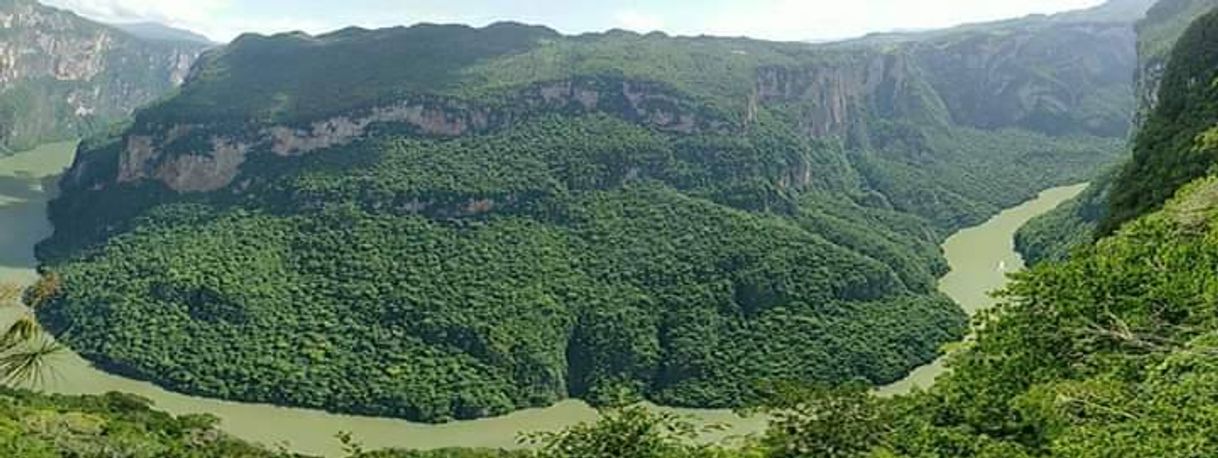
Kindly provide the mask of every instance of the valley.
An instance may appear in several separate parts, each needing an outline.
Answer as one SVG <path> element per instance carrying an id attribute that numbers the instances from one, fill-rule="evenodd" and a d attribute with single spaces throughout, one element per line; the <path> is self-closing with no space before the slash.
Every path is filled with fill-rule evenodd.
<path id="1" fill-rule="evenodd" d="M 1218 198 L 1218 0 L 1110 0 L 1086 9 L 816 43 L 601 28 L 588 32 L 505 20 L 298 32 L 200 34 L 158 20 L 101 22 L 32 0 L 0 0 L 0 336 L 0 456 L 167 458 L 1094 458 L 1218 456 Z"/>
<path id="2" fill-rule="evenodd" d="M 390 419 L 330 414 L 320 411 L 224 401 L 169 392 L 153 384 L 106 373 L 75 354 L 57 355 L 52 375 L 40 389 L 67 395 L 98 395 L 113 391 L 133 394 L 152 401 L 155 408 L 175 415 L 209 414 L 221 419 L 220 428 L 238 438 L 270 446 L 283 445 L 295 452 L 323 456 L 341 456 L 341 445 L 334 436 L 340 432 L 349 432 L 369 447 L 431 449 L 455 447 L 516 448 L 520 433 L 558 430 L 597 418 L 596 410 L 581 401 L 568 400 L 546 408 L 525 410 L 500 417 L 433 425 Z M 1008 273 L 1020 270 L 1023 264 L 1010 243 L 1015 230 L 1031 218 L 1045 212 L 1081 191 L 1080 185 L 1049 190 L 1036 199 L 1003 212 L 982 225 L 962 230 L 948 239 L 943 248 L 951 271 L 941 280 L 939 289 L 973 313 L 994 303 L 986 294 L 1002 287 Z M 41 183 L 69 166 L 76 142 L 49 145 L 0 160 L 0 180 L 25 180 L 22 186 L 6 186 L 0 199 L 0 233 L 6 236 L 3 253 L 13 257 L 0 272 L 0 282 L 29 282 L 38 277 L 34 271 L 33 246 L 50 232 L 44 209 L 51 191 L 42 190 Z M 728 429 L 703 436 L 705 440 L 716 441 L 735 436 L 763 433 L 767 422 L 763 416 L 742 418 L 729 410 L 707 410 L 652 407 L 662 411 L 692 416 L 704 424 L 726 424 Z M 942 372 L 941 361 L 913 371 L 909 377 L 879 390 L 887 395 L 908 393 L 915 385 L 925 388 Z"/>

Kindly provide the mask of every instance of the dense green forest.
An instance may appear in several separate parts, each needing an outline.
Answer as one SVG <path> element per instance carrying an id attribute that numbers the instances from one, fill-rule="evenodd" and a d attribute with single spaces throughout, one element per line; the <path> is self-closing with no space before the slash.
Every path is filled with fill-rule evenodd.
<path id="1" fill-rule="evenodd" d="M 888 44 L 811 45 L 738 39 L 684 38 L 616 32 L 567 37 L 544 28 L 505 23 L 482 28 L 426 25 L 373 31 L 349 29 L 318 37 L 249 35 L 204 56 L 179 94 L 141 111 L 130 125 L 84 142 L 50 209 L 56 236 L 38 247 L 45 271 L 64 285 L 38 315 L 65 343 L 107 369 L 193 394 L 431 421 L 485 417 L 575 396 L 603 406 L 644 399 L 677 406 L 732 407 L 758 403 L 766 382 L 887 384 L 933 358 L 967 330 L 965 313 L 933 287 L 946 268 L 937 247 L 944 237 L 1054 185 L 1081 182 L 1117 156 L 1133 102 L 1128 76 L 1134 65 L 1131 20 L 1091 20 L 1037 17 Z M 963 85 L 951 68 L 970 72 L 977 84 Z M 986 79 L 985 73 L 1007 72 L 1011 79 Z"/>
<path id="2" fill-rule="evenodd" d="M 485 416 L 552 402 L 572 394 L 594 401 L 648 398 L 678 405 L 737 406 L 754 399 L 752 380 L 757 374 L 824 382 L 862 378 L 878 383 L 896 380 L 908 369 L 937 354 L 939 344 L 960 337 L 965 319 L 950 301 L 933 292 L 933 278 L 942 271 L 933 227 L 910 216 L 824 198 L 805 205 L 754 176 L 742 176 L 739 183 L 699 175 L 713 172 L 715 160 L 744 161 L 749 154 L 799 150 L 798 146 L 758 149 L 751 142 L 778 142 L 784 137 L 757 131 L 754 138 L 683 138 L 660 135 L 609 117 L 555 118 L 488 137 L 442 141 L 389 138 L 315 155 L 243 198 L 259 201 L 237 205 L 198 202 L 162 205 L 140 218 L 135 231 L 116 237 L 86 261 L 57 268 L 69 286 L 43 317 L 83 354 L 117 370 L 152 376 L 184 390 L 216 396 L 434 420 Z M 445 212 L 478 212 L 485 214 L 457 219 Z M 435 202 L 432 208 L 404 209 L 416 202 Z M 641 166 L 639 177 L 627 181 L 628 169 Z M 722 167 L 742 174 L 746 169 L 726 162 Z M 711 159 L 690 155 L 719 150 Z M 98 315 L 99 300 L 110 310 Z"/>
<path id="3" fill-rule="evenodd" d="M 216 419 L 206 416 L 174 417 L 151 409 L 147 401 L 129 395 L 117 394 L 89 397 L 45 396 L 5 389 L 0 391 L 0 455 L 16 458 L 42 458 L 112 456 L 151 458 L 175 457 L 190 458 L 270 457 L 283 455 L 231 439 L 216 429 Z"/>
<path id="4" fill-rule="evenodd" d="M 1212 173 L 1184 185 L 1159 210 L 1143 210 L 1109 237 L 1077 247 L 1074 255 L 1060 262 L 1044 262 L 1018 276 L 1002 296 L 1003 304 L 976 322 L 976 338 L 950 359 L 951 371 L 927 391 L 891 399 L 878 399 L 864 388 L 816 389 L 784 388 L 768 391 L 765 400 L 777 416 L 769 431 L 741 450 L 691 445 L 677 439 L 685 429 L 674 419 L 628 410 L 611 416 L 596 425 L 572 429 L 552 437 L 563 446 L 543 449 L 542 456 L 763 457 L 899 457 L 948 456 L 1007 457 L 1193 457 L 1218 455 L 1213 406 L 1218 405 L 1214 302 L 1218 284 L 1218 176 Z M 1195 66 L 1214 42 L 1199 39 L 1218 31 L 1218 11 L 1196 20 L 1176 47 L 1167 74 L 1193 79 L 1197 85 L 1162 85 L 1162 100 L 1189 98 L 1200 105 L 1218 101 L 1209 90 L 1218 80 L 1214 65 Z M 1152 148 L 1141 142 L 1135 146 L 1135 161 L 1154 153 L 1156 161 L 1194 162 L 1197 146 L 1179 143 L 1175 149 Z M 1153 110 L 1146 126 L 1158 126 L 1175 113 L 1170 105 Z M 495 451 L 447 452 L 450 456 L 511 456 Z M 1192 123 L 1188 119 L 1174 118 L 1184 130 Z"/>
<path id="5" fill-rule="evenodd" d="M 952 217 L 871 204 L 898 189 L 853 195 L 823 183 L 794 191 L 764 167 L 738 175 L 724 173 L 784 159 L 749 155 L 835 151 L 764 119 L 749 134 L 693 137 L 655 130 L 607 113 L 544 115 L 511 128 L 456 139 L 389 133 L 282 163 L 274 157 L 250 158 L 265 178 L 241 177 L 241 192 L 186 195 L 123 192 L 132 202 L 131 223 L 109 234 L 76 233 L 42 248 L 52 263 L 26 300 L 71 343 L 125 372 L 179 364 L 173 384 L 232 390 L 226 382 L 264 371 L 283 385 L 315 383 L 278 402 L 333 404 L 324 397 L 337 390 L 359 403 L 362 387 L 323 384 L 342 378 L 299 371 L 345 371 L 419 395 L 426 383 L 456 383 L 461 393 L 435 393 L 417 403 L 381 400 L 398 415 L 473 416 L 568 394 L 551 386 L 610 405 L 639 398 L 749 406 L 772 416 L 769 431 L 738 444 L 698 444 L 695 427 L 679 418 L 632 407 L 610 409 L 595 423 L 527 437 L 534 450 L 368 451 L 353 436 L 337 435 L 354 458 L 527 458 L 1062 457 L 1201 457 L 1218 455 L 1218 313 L 1218 176 L 1211 107 L 1218 102 L 1218 61 L 1213 52 L 1218 12 L 1208 13 L 1188 27 L 1171 54 L 1157 104 L 1138 133 L 1130 163 L 1101 179 L 1068 210 L 1074 214 L 1099 211 L 1109 228 L 1097 242 L 1027 239 L 1043 261 L 1015 277 L 998 307 L 973 321 L 974 337 L 950 357 L 950 370 L 931 389 L 893 398 L 876 397 L 867 383 L 880 366 L 866 364 L 848 378 L 801 376 L 818 352 L 883 349 L 885 342 L 832 342 L 883 327 L 905 348 L 927 329 L 960 330 L 959 316 L 932 291 L 933 278 L 943 269 L 933 250 Z M 125 395 L 67 399 L 4 390 L 0 395 L 0 444 L 13 456 L 275 456 L 216 434 L 208 417 L 170 418 Z M 869 183 L 888 158 L 881 151 L 843 148 L 847 168 Z M 192 346 L 236 360 L 174 361 L 173 345 Z M 1090 232 L 1075 221 L 1046 219 L 1032 234 Z M 396 363 L 372 368 L 341 356 L 355 350 Z M 938 317 L 939 322 L 908 326 L 901 313 Z M 693 154 L 719 150 L 727 165 Z M 847 328 L 847 334 L 818 334 L 816 326 Z M 86 146 L 104 154 L 113 141 Z M 214 342 L 242 342 L 238 352 Z M 910 175 L 933 173 L 906 165 Z M 547 347 L 557 337 L 566 348 Z"/>

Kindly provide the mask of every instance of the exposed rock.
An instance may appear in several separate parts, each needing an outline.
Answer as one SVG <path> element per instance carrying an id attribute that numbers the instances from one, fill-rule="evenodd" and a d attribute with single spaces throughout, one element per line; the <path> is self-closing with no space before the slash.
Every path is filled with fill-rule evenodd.
<path id="1" fill-rule="evenodd" d="M 772 67 L 761 69 L 756 79 L 755 98 L 760 104 L 774 104 L 797 103 L 803 109 L 801 121 L 807 134 L 816 138 L 834 137 L 847 138 L 854 129 L 865 130 L 866 115 L 871 107 L 884 102 L 877 97 L 877 89 L 887 82 L 900 88 L 902 69 L 906 62 L 902 56 L 889 56 L 875 55 L 868 57 L 859 57 L 853 64 L 819 65 L 800 68 Z M 750 107 L 750 113 L 755 113 L 757 107 Z"/>
<path id="2" fill-rule="evenodd" d="M 0 102 L 12 101 L 0 104 L 11 108 L 0 108 L 0 150 L 28 148 L 45 141 L 84 136 L 132 113 L 135 108 L 153 100 L 182 82 L 193 63 L 206 46 L 197 44 L 146 42 L 113 28 L 83 19 L 71 13 L 23 0 L 0 3 L 0 26 L 5 37 L 0 42 Z"/>
<path id="3" fill-rule="evenodd" d="M 191 124 L 152 128 L 149 133 L 129 135 L 119 158 L 117 183 L 130 183 L 145 179 L 157 180 L 177 192 L 205 192 L 225 188 L 238 175 L 247 155 L 263 151 L 285 157 L 299 156 L 326 149 L 348 145 L 366 136 L 375 125 L 405 127 L 425 136 L 453 137 L 509 126 L 516 120 L 538 110 L 574 110 L 588 112 L 615 107 L 625 107 L 625 111 L 613 113 L 670 132 L 689 134 L 705 129 L 723 129 L 726 121 L 705 119 L 684 108 L 685 102 L 662 87 L 643 82 L 584 79 L 541 84 L 521 91 L 518 102 L 497 110 L 463 101 L 437 98 L 409 99 L 312 122 L 305 127 L 274 125 L 258 128 L 251 138 L 236 139 L 225 128 Z M 175 143 L 186 136 L 211 136 L 211 151 L 170 151 Z M 616 98 L 620 103 L 601 103 Z M 481 206 L 471 204 L 472 212 Z M 86 162 L 73 167 L 87 167 Z"/>
<path id="4" fill-rule="evenodd" d="M 160 165 L 157 169 L 155 177 L 172 189 L 182 192 L 205 192 L 214 191 L 228 186 L 237 175 L 250 150 L 250 145 L 242 143 L 235 143 L 219 137 L 212 137 L 212 151 L 210 155 L 180 155 L 167 162 Z"/>
<path id="5" fill-rule="evenodd" d="M 157 155 L 153 138 L 149 136 L 139 135 L 133 135 L 127 138 L 126 147 L 119 157 L 119 163 L 117 183 L 126 183 L 133 182 L 146 177 L 146 169 L 148 165 Z M 77 161 L 80 166 L 87 166 L 87 162 Z"/>

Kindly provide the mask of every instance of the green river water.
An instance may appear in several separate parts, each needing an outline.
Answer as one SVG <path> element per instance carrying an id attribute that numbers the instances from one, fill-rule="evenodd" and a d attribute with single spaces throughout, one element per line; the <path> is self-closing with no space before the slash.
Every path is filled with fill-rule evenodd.
<path id="1" fill-rule="evenodd" d="M 158 409 L 176 414 L 207 413 L 220 417 L 222 427 L 233 435 L 270 446 L 282 446 L 301 453 L 329 456 L 341 455 L 341 447 L 334 435 L 341 431 L 349 432 L 367 448 L 514 447 L 521 432 L 550 431 L 597 418 L 594 410 L 580 401 L 566 401 L 547 408 L 526 410 L 503 417 L 438 425 L 421 424 L 392 419 L 339 415 L 319 411 L 213 400 L 169 392 L 149 383 L 124 378 L 100 371 L 75 354 L 69 354 L 54 363 L 55 372 L 40 389 L 65 394 L 98 394 L 114 391 L 133 393 L 153 401 Z M 985 224 L 958 232 L 943 245 L 952 270 L 940 283 L 941 290 L 962 304 L 971 313 L 994 304 L 986 293 L 1003 287 L 1007 273 L 1024 268 L 1012 242 L 1014 232 L 1030 219 L 1049 210 L 1083 190 L 1083 185 L 1047 190 L 1036 199 L 998 215 Z M 76 144 L 70 142 L 45 145 L 35 150 L 0 159 L 0 281 L 27 282 L 34 278 L 33 246 L 51 231 L 44 212 L 49 192 L 43 188 L 43 178 L 60 173 L 71 161 Z M 726 410 L 659 409 L 695 417 L 700 422 L 729 426 L 708 440 L 763 431 L 765 418 L 741 418 Z M 927 386 L 944 370 L 940 361 L 916 370 L 908 379 L 878 390 L 885 395 L 905 393 L 916 386 Z"/>

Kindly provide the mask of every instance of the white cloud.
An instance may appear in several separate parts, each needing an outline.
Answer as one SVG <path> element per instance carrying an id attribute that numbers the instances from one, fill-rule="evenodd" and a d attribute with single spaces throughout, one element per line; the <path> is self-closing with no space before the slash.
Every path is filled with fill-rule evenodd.
<path id="1" fill-rule="evenodd" d="M 799 40 L 817 38 L 840 38 L 857 36 L 872 32 L 902 29 L 922 29 L 947 27 L 964 23 L 996 20 L 1038 13 L 1045 13 L 1096 6 L 1105 0 L 1020 0 L 1014 1 L 980 0 L 881 0 L 814 1 L 803 0 L 757 0 L 744 7 L 737 6 L 710 13 L 705 23 L 694 25 L 699 29 L 690 32 L 785 40 Z"/>
<path id="2" fill-rule="evenodd" d="M 267 0 L 41 0 L 47 4 L 66 8 L 93 19 L 111 22 L 154 21 L 199 32 L 217 41 L 226 41 L 246 31 L 269 33 L 300 30 L 316 34 L 350 25 L 373 27 L 415 23 L 419 21 L 457 22 L 481 25 L 498 20 L 520 20 L 547 25 L 573 34 L 616 27 L 644 33 L 660 29 L 673 34 L 747 36 L 764 39 L 791 40 L 846 38 L 877 31 L 938 28 L 969 22 L 977 22 L 1095 6 L 1104 0 L 746 0 L 703 2 L 699 0 L 610 0 L 607 6 L 599 0 L 594 7 L 585 0 L 296 0 L 300 5 L 272 13 L 251 14 L 251 3 Z"/>
<path id="3" fill-rule="evenodd" d="M 43 0 L 44 4 L 72 10 L 83 16 L 103 21 L 114 22 L 154 21 L 172 24 L 196 24 L 205 22 L 230 5 L 231 0 L 197 0 L 175 1 L 153 0 Z"/>
<path id="4" fill-rule="evenodd" d="M 657 16 L 646 14 L 636 10 L 623 10 L 614 14 L 614 19 L 616 23 L 616 27 L 641 33 L 646 33 L 663 29 L 665 24 L 663 20 Z"/>
<path id="5" fill-rule="evenodd" d="M 80 15 L 94 20 L 113 23 L 156 22 L 175 27 L 183 28 L 206 34 L 215 39 L 210 26 L 216 17 L 232 5 L 232 0 L 52 0 L 41 0 L 44 4 L 73 11 Z"/>
<path id="6" fill-rule="evenodd" d="M 155 22 L 203 34 L 214 40 L 226 42 L 245 32 L 273 33 L 295 31 L 318 33 L 334 29 L 333 25 L 319 20 L 299 19 L 287 16 L 270 19 L 247 18 L 225 14 L 233 4 L 232 0 L 40 0 L 45 4 L 73 11 L 80 15 L 97 21 L 113 23 Z"/>

